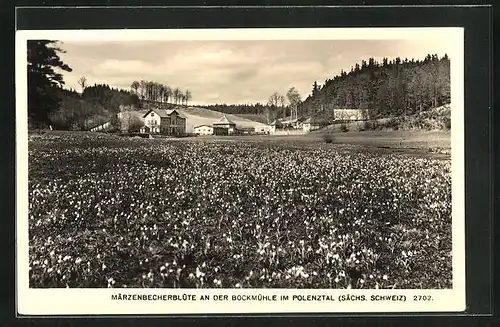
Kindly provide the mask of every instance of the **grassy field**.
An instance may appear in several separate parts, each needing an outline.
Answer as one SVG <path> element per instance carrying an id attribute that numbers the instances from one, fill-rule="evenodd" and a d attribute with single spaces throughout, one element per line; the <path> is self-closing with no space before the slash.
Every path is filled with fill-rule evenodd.
<path id="1" fill-rule="evenodd" d="M 365 148 L 370 151 L 390 152 L 395 153 L 427 156 L 431 155 L 449 157 L 451 150 L 451 133 L 448 131 L 367 131 L 359 132 L 336 132 L 332 134 L 333 144 L 346 144 L 357 145 Z M 238 140 L 268 142 L 289 142 L 293 141 L 302 142 L 322 143 L 325 142 L 324 138 L 325 130 L 302 135 L 287 135 L 283 136 L 273 135 L 229 136 L 209 136 L 195 137 L 200 140 L 240 141 Z"/>
<path id="2" fill-rule="evenodd" d="M 170 140 L 129 138 L 95 133 L 49 133 L 31 137 L 29 143 L 29 258 L 31 287 L 163 287 L 210 288 L 451 288 L 451 162 L 447 159 L 422 156 L 416 158 L 388 152 L 372 152 L 369 147 L 351 144 L 328 144 L 318 139 L 268 138 L 264 141 L 254 138 L 202 138 Z"/>

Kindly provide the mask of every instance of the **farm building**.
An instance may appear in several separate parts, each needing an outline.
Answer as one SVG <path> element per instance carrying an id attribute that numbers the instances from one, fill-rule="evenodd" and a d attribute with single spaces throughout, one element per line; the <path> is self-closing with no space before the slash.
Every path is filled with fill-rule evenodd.
<path id="1" fill-rule="evenodd" d="M 321 128 L 321 121 L 317 119 L 313 118 L 307 118 L 306 120 L 302 122 L 302 128 L 305 133 L 311 132 L 312 131 L 317 130 Z"/>
<path id="2" fill-rule="evenodd" d="M 271 125 L 259 124 L 255 126 L 252 132 L 258 134 L 269 134 L 271 130 Z"/>
<path id="3" fill-rule="evenodd" d="M 271 121 L 270 128 L 270 132 L 271 134 L 275 134 L 277 130 L 280 130 L 284 128 L 284 126 L 280 120 L 277 119 L 272 122 Z"/>
<path id="4" fill-rule="evenodd" d="M 214 134 L 214 130 L 213 126 L 206 124 L 202 125 L 196 126 L 194 128 L 194 133 L 197 135 L 212 135 Z"/>
<path id="5" fill-rule="evenodd" d="M 227 135 L 234 134 L 236 131 L 236 124 L 227 118 L 226 115 L 223 115 L 220 120 L 214 123 L 213 126 L 213 133 L 216 135 Z"/>
<path id="6" fill-rule="evenodd" d="M 180 135 L 185 134 L 186 130 L 186 117 L 181 114 L 176 110 L 156 109 L 152 109 L 143 114 L 144 126 L 140 129 L 146 131 L 146 127 L 150 129 L 150 133 L 158 133 L 168 135 Z"/>
<path id="7" fill-rule="evenodd" d="M 91 133 L 92 132 L 104 131 L 112 127 L 110 122 L 106 122 L 102 124 L 101 124 L 90 129 Z"/>

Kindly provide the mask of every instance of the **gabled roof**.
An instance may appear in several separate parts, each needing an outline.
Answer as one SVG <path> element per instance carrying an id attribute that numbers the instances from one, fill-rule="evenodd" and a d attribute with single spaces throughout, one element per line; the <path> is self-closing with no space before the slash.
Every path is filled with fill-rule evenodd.
<path id="1" fill-rule="evenodd" d="M 227 118 L 226 115 L 223 115 L 220 120 L 213 124 L 216 125 L 236 125 L 236 124 Z"/>
<path id="2" fill-rule="evenodd" d="M 143 115 L 143 119 L 144 118 L 153 111 L 154 112 L 160 116 L 161 118 L 165 118 L 170 116 L 171 114 L 175 112 L 180 118 L 186 118 L 186 117 L 176 110 L 158 109 L 150 109 Z"/>

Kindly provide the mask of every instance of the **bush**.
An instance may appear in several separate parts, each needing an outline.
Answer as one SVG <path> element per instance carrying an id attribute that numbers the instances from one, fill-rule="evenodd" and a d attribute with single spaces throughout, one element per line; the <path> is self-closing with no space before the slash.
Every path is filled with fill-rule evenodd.
<path id="1" fill-rule="evenodd" d="M 332 143 L 334 140 L 334 136 L 332 132 L 327 132 L 323 134 L 323 138 L 326 143 Z"/>
<path id="2" fill-rule="evenodd" d="M 342 123 L 344 124 L 341 124 L 340 129 L 341 132 L 348 132 L 349 130 L 349 129 L 346 124 Z"/>
<path id="3" fill-rule="evenodd" d="M 376 120 L 372 121 L 368 121 L 364 122 L 364 129 L 367 130 L 374 130 L 378 129 L 380 124 L 378 124 L 380 123 Z"/>
<path id="4" fill-rule="evenodd" d="M 446 117 L 442 120 L 444 120 L 443 124 L 445 129 L 446 129 L 450 130 L 451 128 L 451 119 L 450 117 Z"/>

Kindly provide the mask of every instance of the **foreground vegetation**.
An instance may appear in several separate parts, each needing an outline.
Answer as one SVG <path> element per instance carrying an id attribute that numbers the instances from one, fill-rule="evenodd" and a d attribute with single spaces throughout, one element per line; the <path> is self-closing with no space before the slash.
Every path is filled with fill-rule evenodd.
<path id="1" fill-rule="evenodd" d="M 195 287 L 249 288 L 262 287 L 285 288 L 451 288 L 451 166 L 449 160 L 374 154 L 354 146 L 313 142 L 275 140 L 266 142 L 247 141 L 145 140 L 83 133 L 66 135 L 44 135 L 31 139 L 29 145 L 29 258 L 31 287 Z"/>

